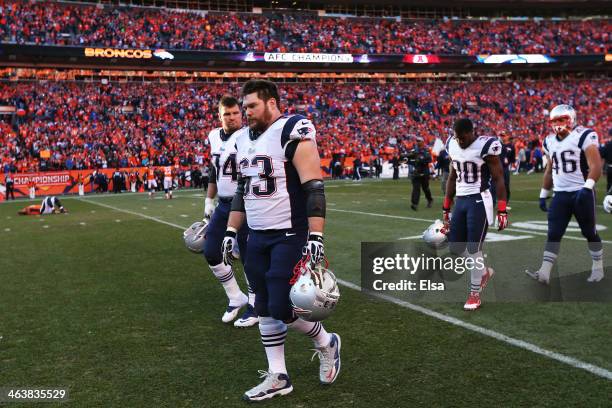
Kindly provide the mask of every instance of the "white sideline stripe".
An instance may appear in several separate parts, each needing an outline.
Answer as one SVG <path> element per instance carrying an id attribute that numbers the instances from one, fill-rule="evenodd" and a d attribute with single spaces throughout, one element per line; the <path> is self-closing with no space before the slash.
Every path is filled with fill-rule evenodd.
<path id="1" fill-rule="evenodd" d="M 423 235 L 421 234 L 419 235 L 410 236 L 406 237 L 398 238 L 398 240 L 410 240 L 419 239 L 423 237 Z"/>
<path id="2" fill-rule="evenodd" d="M 531 343 L 508 336 L 501 333 L 472 324 L 461 320 L 426 308 L 412 303 L 400 300 L 385 294 L 368 291 L 368 294 L 375 297 L 445 322 L 495 339 L 500 341 L 552 359 L 576 368 L 582 369 L 603 378 L 612 380 L 612 372 L 605 369 L 562 354 L 541 348 Z M 351 282 L 337 279 L 338 283 L 346 287 L 359 291 L 361 291 L 361 287 Z"/>
<path id="3" fill-rule="evenodd" d="M 373 296 L 397 305 L 445 322 L 495 339 L 510 345 L 524 349 L 560 362 L 589 372 L 600 377 L 612 380 L 612 372 L 603 368 L 582 361 L 575 358 L 541 348 L 531 343 L 510 337 L 496 331 L 484 328 L 441 313 L 404 301 L 400 300 L 384 294 L 376 293 L 369 293 Z M 186 227 L 132 211 L 96 202 L 92 200 L 87 200 L 86 202 L 133 215 L 164 224 L 185 231 Z M 361 291 L 361 287 L 351 282 L 345 281 L 341 279 L 336 279 L 341 285 L 354 290 Z"/>
<path id="4" fill-rule="evenodd" d="M 332 211 L 364 215 L 380 217 L 398 219 L 413 221 L 433 222 L 436 220 L 430 219 L 418 218 L 405 216 L 391 215 L 376 213 L 366 212 L 351 210 L 347 210 L 332 208 L 328 208 L 327 211 Z M 535 231 L 524 229 L 519 229 L 510 227 L 505 229 L 506 231 L 510 231 L 523 233 L 527 233 L 536 235 L 547 236 L 547 233 Z M 583 237 L 579 237 L 564 235 L 563 239 L 577 240 L 582 241 L 585 239 Z M 608 244 L 612 244 L 612 241 L 602 240 L 602 243 Z"/>
<path id="5" fill-rule="evenodd" d="M 150 216 L 136 212 L 116 207 L 91 200 L 87 200 L 77 199 L 77 200 L 92 204 L 111 209 L 117 211 L 127 213 L 133 215 L 153 221 L 157 222 L 176 228 L 184 230 L 188 228 L 169 222 Z"/>

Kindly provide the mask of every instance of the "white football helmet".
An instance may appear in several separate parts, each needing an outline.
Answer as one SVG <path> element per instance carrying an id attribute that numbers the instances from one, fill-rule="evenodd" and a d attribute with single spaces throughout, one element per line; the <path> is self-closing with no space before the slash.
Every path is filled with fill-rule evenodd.
<path id="1" fill-rule="evenodd" d="M 188 228 L 184 231 L 183 236 L 185 243 L 186 247 L 191 251 L 197 253 L 202 253 L 204 250 L 205 241 L 206 237 L 206 232 L 208 225 L 208 220 L 203 220 L 194 223 Z"/>
<path id="2" fill-rule="evenodd" d="M 553 131 L 557 134 L 564 130 L 571 132 L 576 125 L 577 119 L 576 112 L 572 106 L 566 104 L 562 104 L 554 107 L 550 112 L 549 118 L 551 122 L 552 121 L 559 118 L 564 118 L 564 117 L 569 119 L 569 126 L 554 124 L 552 125 Z"/>
<path id="3" fill-rule="evenodd" d="M 302 269 L 299 278 L 293 285 L 290 292 L 290 297 L 294 313 L 304 320 L 312 322 L 321 321 L 328 317 L 334 310 L 339 300 L 340 294 L 335 275 L 328 269 L 319 264 L 313 271 L 306 264 Z"/>
<path id="4" fill-rule="evenodd" d="M 423 233 L 423 240 L 430 246 L 434 248 L 439 249 L 446 247 L 448 243 L 447 231 L 442 221 L 438 219 L 426 229 Z"/>
<path id="5" fill-rule="evenodd" d="M 608 213 L 612 213 L 612 195 L 608 195 L 604 198 L 603 203 L 603 205 L 604 211 Z"/>

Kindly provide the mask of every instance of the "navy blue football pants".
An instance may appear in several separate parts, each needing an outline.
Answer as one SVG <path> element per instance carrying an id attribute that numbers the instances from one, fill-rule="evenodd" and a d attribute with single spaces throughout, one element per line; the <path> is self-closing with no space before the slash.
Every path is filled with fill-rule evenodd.
<path id="1" fill-rule="evenodd" d="M 256 295 L 255 302 L 255 310 L 259 316 L 270 316 L 275 319 L 285 321 L 291 320 L 293 314 L 289 296 L 291 287 L 289 282 L 292 277 L 294 268 L 302 257 L 302 250 L 307 241 L 308 233 L 306 229 L 262 231 L 249 230 L 248 248 L 246 262 L 246 274 L 252 289 Z"/>
<path id="2" fill-rule="evenodd" d="M 463 253 L 467 249 L 468 253 L 473 254 L 481 250 L 485 239 L 489 223 L 488 224 L 487 210 L 486 205 L 490 206 L 492 212 L 492 203 L 490 194 L 477 194 L 456 197 L 456 202 L 452 212 L 449 236 L 449 245 L 451 253 L 458 255 Z"/>
<path id="3" fill-rule="evenodd" d="M 589 243 L 589 249 L 595 251 L 602 249 L 601 239 L 596 231 L 595 216 L 595 195 L 594 191 L 589 191 L 580 195 L 576 192 L 555 192 L 548 210 L 548 233 L 545 251 L 559 253 L 560 242 L 573 215 L 578 223 L 582 234 Z"/>
<path id="4" fill-rule="evenodd" d="M 204 249 L 204 255 L 209 265 L 212 266 L 217 265 L 223 262 L 222 245 L 227 227 L 228 218 L 231 211 L 231 201 L 220 201 L 213 214 L 207 227 Z M 237 235 L 237 240 L 240 253 L 240 257 L 244 266 L 247 250 L 247 246 L 248 228 L 245 221 L 243 226 L 239 231 Z"/>

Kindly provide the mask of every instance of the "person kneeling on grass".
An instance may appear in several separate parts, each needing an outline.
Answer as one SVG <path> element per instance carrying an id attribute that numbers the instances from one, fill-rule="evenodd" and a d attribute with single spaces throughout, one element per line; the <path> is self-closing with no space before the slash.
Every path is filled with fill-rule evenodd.
<path id="1" fill-rule="evenodd" d="M 62 205 L 60 201 L 57 197 L 53 196 L 46 196 L 43 200 L 41 205 L 31 205 L 24 208 L 17 213 L 20 215 L 43 215 L 48 214 L 67 213 L 67 211 Z"/>

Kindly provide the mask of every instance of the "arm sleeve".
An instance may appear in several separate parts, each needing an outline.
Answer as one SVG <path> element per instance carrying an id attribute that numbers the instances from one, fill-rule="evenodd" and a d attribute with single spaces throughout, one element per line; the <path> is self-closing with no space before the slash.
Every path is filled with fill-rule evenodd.
<path id="1" fill-rule="evenodd" d="M 325 218 L 326 212 L 326 200 L 324 190 L 324 184 L 322 179 L 315 179 L 303 183 L 302 186 L 306 196 L 306 211 L 308 217 L 320 217 Z"/>
<path id="2" fill-rule="evenodd" d="M 232 200 L 231 211 L 246 212 L 244 202 L 244 195 L 246 188 L 246 184 L 249 180 L 240 173 L 238 173 L 237 188 L 234 196 Z"/>
<path id="3" fill-rule="evenodd" d="M 213 160 L 211 159 L 208 167 L 209 169 L 209 184 L 216 184 L 217 179 L 216 170 L 216 169 L 213 163 Z"/>

